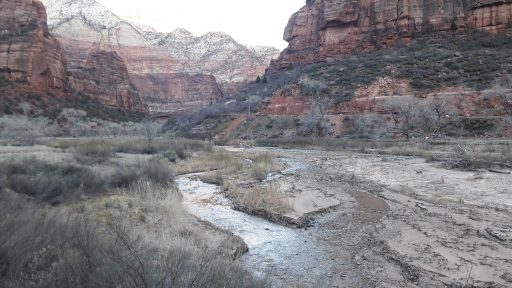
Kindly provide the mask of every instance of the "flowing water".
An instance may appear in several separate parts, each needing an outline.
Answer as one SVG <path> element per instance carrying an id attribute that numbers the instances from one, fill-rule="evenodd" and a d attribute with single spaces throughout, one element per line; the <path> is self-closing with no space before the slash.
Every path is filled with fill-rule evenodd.
<path id="1" fill-rule="evenodd" d="M 247 243 L 249 250 L 240 260 L 245 267 L 259 276 L 265 275 L 271 278 L 277 284 L 299 283 L 320 285 L 326 278 L 329 270 L 326 252 L 322 249 L 314 235 L 314 228 L 308 230 L 291 228 L 278 225 L 261 218 L 246 214 L 232 209 L 230 201 L 221 194 L 218 186 L 201 182 L 197 174 L 184 176 L 176 180 L 183 197 L 184 204 L 191 213 L 202 219 L 211 223 L 220 228 L 228 230 L 239 236 Z M 282 174 L 288 174 L 293 173 L 305 167 L 302 163 L 289 159 L 285 159 L 289 166 Z"/>

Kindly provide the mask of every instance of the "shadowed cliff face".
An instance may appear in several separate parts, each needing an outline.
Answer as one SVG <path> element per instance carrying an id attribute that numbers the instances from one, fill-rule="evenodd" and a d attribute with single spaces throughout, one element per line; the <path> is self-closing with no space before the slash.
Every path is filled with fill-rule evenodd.
<path id="1" fill-rule="evenodd" d="M 97 99 L 103 103 L 109 106 L 121 108 L 127 110 L 143 112 L 147 111 L 147 107 L 143 103 L 136 88 L 130 80 L 127 68 L 122 59 L 116 52 L 99 50 L 91 52 L 88 56 L 87 60 L 71 72 L 70 81 L 71 86 L 75 89 Z"/>
<path id="2" fill-rule="evenodd" d="M 44 93 L 62 94 L 66 76 L 66 66 L 59 42 L 49 34 L 46 21 L 46 13 L 43 4 L 38 1 L 26 0 L 11 0 L 9 1 L 0 1 L 0 74 L 9 80 L 15 82 L 20 86 L 25 86 L 34 91 Z"/>
<path id="3" fill-rule="evenodd" d="M 316 0 L 300 9 L 297 13 L 292 15 L 284 33 L 284 39 L 289 42 L 289 46 L 281 55 L 280 59 L 272 63 L 271 70 L 285 68 L 294 63 L 312 63 L 330 57 L 339 57 L 348 56 L 354 53 L 389 47 L 400 43 L 405 44 L 409 43 L 414 34 L 419 32 L 478 29 L 492 33 L 511 35 L 512 1 L 487 0 L 483 1 L 471 0 L 426 0 L 422 1 L 394 0 L 361 0 L 357 1 L 339 0 Z"/>

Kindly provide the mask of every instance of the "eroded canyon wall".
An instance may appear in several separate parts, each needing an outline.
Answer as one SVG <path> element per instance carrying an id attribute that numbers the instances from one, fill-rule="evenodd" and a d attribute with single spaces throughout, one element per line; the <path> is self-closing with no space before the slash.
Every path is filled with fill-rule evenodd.
<path id="1" fill-rule="evenodd" d="M 463 31 L 471 29 L 476 29 L 494 33 L 512 35 L 512 1 L 508 0 L 418 0 L 360 0 L 356 1 L 344 0 L 317 0 L 309 2 L 296 13 L 292 15 L 284 33 L 284 38 L 289 44 L 288 48 L 283 52 L 278 60 L 272 62 L 270 71 L 286 68 L 296 63 L 307 64 L 317 62 L 330 57 L 342 57 L 374 49 L 390 47 L 399 43 L 408 43 L 413 38 L 415 33 L 431 31 Z"/>
<path id="2" fill-rule="evenodd" d="M 112 107 L 117 107 L 126 110 L 143 112 L 148 111 L 139 94 L 139 92 L 133 84 L 130 79 L 127 68 L 122 59 L 116 52 L 110 51 L 98 50 L 90 53 L 85 61 L 77 67 L 71 71 L 69 78 L 70 85 L 76 90 L 96 99 L 105 104 Z"/>
<path id="3" fill-rule="evenodd" d="M 0 74 L 10 81 L 14 82 L 19 86 L 23 86 L 35 92 L 48 93 L 59 95 L 63 94 L 67 75 L 66 66 L 66 61 L 62 54 L 60 44 L 48 31 L 45 8 L 41 2 L 29 0 L 12 0 L 8 1 L 0 1 Z"/>

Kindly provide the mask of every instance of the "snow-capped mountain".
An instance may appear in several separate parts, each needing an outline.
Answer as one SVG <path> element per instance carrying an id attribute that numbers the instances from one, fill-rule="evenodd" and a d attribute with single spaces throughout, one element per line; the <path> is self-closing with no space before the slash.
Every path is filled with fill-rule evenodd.
<path id="1" fill-rule="evenodd" d="M 279 51 L 275 48 L 270 47 L 260 48 L 251 48 L 236 42 L 230 35 L 220 32 L 211 32 L 201 36 L 195 36 L 186 30 L 182 29 L 178 29 L 158 39 L 155 45 L 167 52 L 172 57 L 178 59 L 183 62 L 183 69 L 188 72 L 193 73 L 206 73 L 214 75 L 222 81 L 237 82 L 241 82 L 247 80 L 252 80 L 263 72 L 271 59 L 278 55 Z M 252 71 L 257 73 L 246 73 Z"/>
<path id="2" fill-rule="evenodd" d="M 156 31 L 151 27 L 138 25 L 125 20 L 115 14 L 99 3 L 93 0 L 47 0 L 43 2 L 47 6 L 48 23 L 51 32 L 60 38 L 66 51 L 73 54 L 73 50 L 87 49 L 91 47 L 76 47 L 78 43 L 117 50 L 125 60 L 131 73 L 143 74 L 148 73 L 177 72 L 211 74 L 223 82 L 240 82 L 250 80 L 263 73 L 271 59 L 278 56 L 280 50 L 270 47 L 248 47 L 238 43 L 229 35 L 219 32 L 213 32 L 200 36 L 196 36 L 184 29 L 177 29 L 170 33 L 163 33 Z M 152 60 L 146 63 L 137 56 L 137 47 L 146 54 L 150 54 Z M 154 58 L 165 57 L 169 58 L 164 61 L 159 61 Z M 167 70 L 160 66 L 163 62 L 167 65 Z M 138 65 L 132 65 L 131 61 L 135 61 Z M 75 55 L 70 59 L 80 58 Z"/>

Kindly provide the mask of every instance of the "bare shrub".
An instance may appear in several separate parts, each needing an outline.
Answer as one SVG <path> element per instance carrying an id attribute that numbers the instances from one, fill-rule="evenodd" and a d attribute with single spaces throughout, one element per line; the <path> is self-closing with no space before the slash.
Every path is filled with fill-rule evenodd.
<path id="1" fill-rule="evenodd" d="M 115 152 L 134 154 L 151 154 L 171 151 L 175 151 L 179 159 L 185 159 L 187 156 L 187 151 L 211 151 L 212 145 L 203 141 L 184 139 L 164 139 L 166 138 L 152 140 L 151 149 L 148 150 L 147 142 L 143 140 L 131 139 L 120 139 L 109 141 L 110 144 Z"/>
<path id="2" fill-rule="evenodd" d="M 392 124 L 389 130 L 391 133 L 401 135 L 408 139 L 421 136 L 429 136 L 441 134 L 447 126 L 447 120 L 458 113 L 457 108 L 449 103 L 447 99 L 442 99 L 438 98 L 431 100 L 421 100 L 411 97 L 402 96 L 402 97 L 392 99 L 387 101 L 383 106 L 392 114 Z"/>
<path id="3" fill-rule="evenodd" d="M 87 142 L 76 145 L 73 151 L 73 155 L 76 160 L 81 163 L 88 164 L 97 164 L 105 162 L 113 156 L 112 147 L 105 141 L 96 140 L 92 140 Z"/>
<path id="4" fill-rule="evenodd" d="M 161 153 L 159 154 L 162 156 L 168 160 L 173 163 L 177 163 L 176 162 L 178 158 L 178 156 L 175 150 L 169 150 Z"/>
<path id="5" fill-rule="evenodd" d="M 129 166 L 118 167 L 113 175 L 109 178 L 109 185 L 112 187 L 128 187 L 140 181 L 145 181 L 168 186 L 172 184 L 174 180 L 174 173 L 170 167 L 164 162 L 156 158 L 149 161 L 139 162 Z"/>
<path id="6" fill-rule="evenodd" d="M 13 160 L 0 163 L 0 170 L 5 179 L 4 186 L 18 193 L 24 194 L 52 204 L 57 204 L 66 198 L 82 194 L 91 195 L 104 192 L 106 183 L 104 177 L 94 172 L 90 168 L 61 163 L 50 163 L 33 158 L 28 158 L 19 161 Z"/>
<path id="7" fill-rule="evenodd" d="M 405 136 L 407 140 L 416 135 L 415 130 L 417 130 L 419 121 L 419 102 L 416 98 L 406 97 L 402 97 L 396 98 L 390 100 L 385 103 L 385 107 L 390 111 L 392 116 L 393 124 L 390 130 L 392 133 L 396 133 Z"/>
<path id="8" fill-rule="evenodd" d="M 58 121 L 63 124 L 63 131 L 65 135 L 69 135 L 74 137 L 85 136 L 89 136 L 90 127 L 87 118 L 87 113 L 83 110 L 68 108 L 64 108 L 60 114 L 59 113 Z"/>
<path id="9" fill-rule="evenodd" d="M 15 115 L 11 116 L 6 116 L 0 117 L 0 138 L 11 141 L 15 141 L 22 145 L 31 146 L 35 144 L 37 139 L 51 134 L 52 129 L 48 119 L 43 117 L 33 118 L 23 115 Z"/>
<path id="10" fill-rule="evenodd" d="M 181 234 L 173 228 L 167 232 L 172 234 L 170 247 L 155 246 L 146 239 L 134 231 L 128 222 L 124 221 L 125 217 L 111 217 L 105 222 L 99 222 L 84 209 L 74 214 L 71 209 L 54 208 L 49 211 L 17 196 L 6 193 L 0 193 L 0 256 L 0 286 L 7 287 L 151 287 L 267 287 L 265 283 L 253 280 L 249 273 L 213 249 L 204 248 L 199 240 L 192 241 L 192 237 L 198 237 L 192 232 L 188 234 Z"/>
<path id="11" fill-rule="evenodd" d="M 154 153 L 153 150 L 152 143 L 153 145 L 153 140 L 158 137 L 161 131 L 161 125 L 157 123 L 153 122 L 149 120 L 144 120 L 143 122 L 139 123 L 137 130 L 146 142 L 147 148 L 147 153 Z"/>
<path id="12" fill-rule="evenodd" d="M 508 116 L 512 117 L 512 79 L 508 78 L 496 83 L 493 86 L 494 94 L 498 97 L 499 101 L 499 106 L 500 112 L 501 112 Z"/>
<path id="13" fill-rule="evenodd" d="M 358 138 L 369 139 L 381 139 L 387 137 L 387 126 L 384 119 L 380 116 L 376 114 L 365 114 L 363 115 L 355 115 L 350 117 L 351 123 L 351 128 L 349 133 L 354 136 Z"/>
<path id="14" fill-rule="evenodd" d="M 330 129 L 331 128 L 327 114 L 329 107 L 334 103 L 334 99 L 328 94 L 328 85 L 322 81 L 305 78 L 300 81 L 299 83 L 304 91 L 311 96 L 310 103 L 310 114 L 302 124 L 302 128 L 298 131 L 300 136 L 305 136 L 314 135 L 320 137 L 326 136 L 331 132 Z"/>

